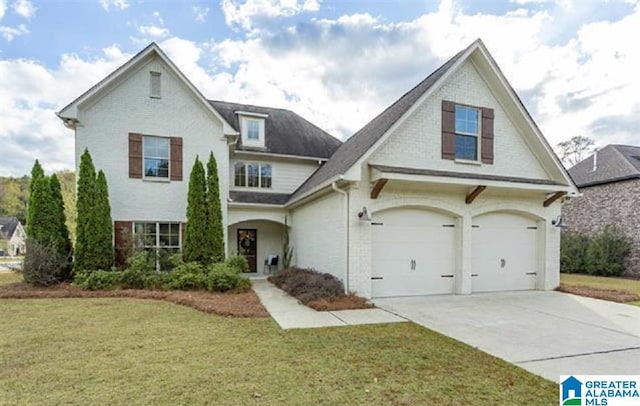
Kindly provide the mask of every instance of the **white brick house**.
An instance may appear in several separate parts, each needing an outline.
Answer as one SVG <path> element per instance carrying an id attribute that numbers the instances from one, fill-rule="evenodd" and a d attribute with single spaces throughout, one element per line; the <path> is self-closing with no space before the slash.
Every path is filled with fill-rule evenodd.
<path id="1" fill-rule="evenodd" d="M 156 245 L 180 248 L 182 228 L 185 222 L 188 176 L 196 156 L 206 159 L 212 151 L 218 162 L 227 253 L 248 255 L 253 273 L 262 273 L 264 260 L 272 254 L 282 257 L 282 241 L 285 219 L 289 224 L 295 264 L 331 273 L 343 280 L 347 289 L 368 297 L 555 288 L 559 282 L 559 229 L 555 226 L 564 196 L 576 194 L 576 187 L 480 40 L 463 50 L 343 143 L 294 113 L 286 110 L 206 100 L 154 43 L 58 113 L 66 126 L 76 131 L 76 162 L 86 147 L 90 151 L 97 167 L 103 169 L 108 179 L 117 247 L 123 243 L 119 236 L 139 233 L 156 240 Z"/>

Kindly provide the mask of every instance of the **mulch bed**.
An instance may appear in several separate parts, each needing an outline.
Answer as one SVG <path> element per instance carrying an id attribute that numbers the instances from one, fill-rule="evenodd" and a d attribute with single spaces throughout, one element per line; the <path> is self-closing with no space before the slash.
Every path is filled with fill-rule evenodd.
<path id="1" fill-rule="evenodd" d="M 318 311 L 332 311 L 373 308 L 375 306 L 365 299 L 354 294 L 350 294 L 327 300 L 328 299 L 321 299 L 310 302 L 306 305 Z"/>
<path id="2" fill-rule="evenodd" d="M 161 300 L 193 308 L 200 311 L 223 316 L 240 317 L 268 317 L 269 315 L 254 292 L 250 291 L 245 293 L 214 293 L 203 291 L 162 291 L 126 289 L 128 290 L 94 291 L 83 290 L 68 284 L 64 284 L 48 287 L 35 287 L 22 282 L 0 285 L 0 298 L 21 299 L 44 298 L 128 298 Z"/>
<path id="3" fill-rule="evenodd" d="M 611 289 L 606 289 L 583 286 L 562 284 L 557 289 L 558 291 L 588 297 L 623 303 L 629 302 L 640 301 L 640 296 L 630 292 Z"/>

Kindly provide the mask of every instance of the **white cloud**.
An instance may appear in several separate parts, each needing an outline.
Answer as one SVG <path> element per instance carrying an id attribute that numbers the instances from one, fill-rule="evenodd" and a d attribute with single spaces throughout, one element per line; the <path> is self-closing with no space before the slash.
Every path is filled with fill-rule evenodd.
<path id="1" fill-rule="evenodd" d="M 196 22 L 204 22 L 210 10 L 208 7 L 193 6 L 192 9 L 194 16 Z"/>
<path id="2" fill-rule="evenodd" d="M 503 15 L 483 13 L 467 14 L 449 0 L 443 0 L 437 10 L 403 22 L 390 22 L 366 13 L 341 16 L 334 19 L 312 20 L 272 32 L 255 30 L 242 38 L 200 43 L 176 37 L 166 38 L 159 44 L 196 86 L 209 98 L 289 108 L 337 136 L 349 136 L 426 76 L 441 63 L 477 38 L 481 37 L 549 140 L 553 144 L 576 135 L 592 136 L 600 146 L 607 143 L 640 143 L 640 76 L 636 73 L 640 62 L 640 49 L 628 40 L 640 24 L 640 6 L 636 5 L 626 17 L 613 21 L 582 23 L 561 42 L 550 42 L 548 32 L 566 18 L 562 8 L 509 12 Z M 0 173 L 24 174 L 36 156 L 46 154 L 50 169 L 73 166 L 73 135 L 61 125 L 53 113 L 103 77 L 128 57 L 116 45 L 104 49 L 100 59 L 85 60 L 73 55 L 65 55 L 56 69 L 48 69 L 33 61 L 18 60 L 0 61 L 0 105 L 9 107 L 0 109 L 0 143 L 9 153 L 12 161 L 0 162 Z M 258 14 L 248 13 L 250 27 Z M 245 21 L 239 17 L 233 25 Z"/>
<path id="3" fill-rule="evenodd" d="M 157 38 L 163 38 L 169 35 L 169 30 L 163 27 L 155 25 L 150 25 L 146 26 L 144 25 L 138 27 L 138 31 L 141 35 L 146 36 Z"/>
<path id="4" fill-rule="evenodd" d="M 4 0 L 0 0 L 0 20 L 2 19 L 6 11 L 6 1 Z"/>
<path id="5" fill-rule="evenodd" d="M 290 17 L 303 12 L 315 12 L 320 9 L 320 0 L 245 0 L 240 2 L 233 0 L 222 0 L 221 5 L 226 23 L 231 27 L 236 27 L 238 26 L 247 31 L 255 29 L 255 25 L 256 21 L 281 17 Z"/>
<path id="6" fill-rule="evenodd" d="M 0 111 L 0 143 L 3 147 L 3 158 L 0 162 L 0 174 L 20 176 L 27 173 L 35 158 L 40 158 L 46 170 L 57 170 L 73 167 L 74 146 L 73 133 L 64 127 L 55 115 L 56 112 L 127 60 L 131 56 L 121 52 L 115 45 L 103 50 L 102 56 L 96 59 L 86 60 L 72 54 L 63 54 L 57 67 L 53 69 L 49 69 L 36 61 L 24 59 L 0 60 L 0 103 L 3 107 Z"/>
<path id="7" fill-rule="evenodd" d="M 32 17 L 35 13 L 37 9 L 30 0 L 16 0 L 12 5 L 13 10 L 18 14 L 23 17 L 28 19 Z"/>
<path id="8" fill-rule="evenodd" d="M 128 8 L 129 4 L 128 0 L 98 0 L 100 1 L 100 5 L 102 6 L 104 10 L 109 11 L 111 6 L 112 6 L 120 10 L 124 10 Z"/>
<path id="9" fill-rule="evenodd" d="M 11 42 L 14 39 L 19 36 L 25 35 L 30 33 L 29 29 L 23 24 L 21 24 L 16 27 L 0 26 L 0 34 L 7 42 Z"/>

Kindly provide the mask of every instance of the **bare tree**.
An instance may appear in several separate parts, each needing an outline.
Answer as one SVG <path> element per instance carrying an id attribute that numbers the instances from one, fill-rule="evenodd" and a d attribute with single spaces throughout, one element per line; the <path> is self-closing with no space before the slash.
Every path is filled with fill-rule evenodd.
<path id="1" fill-rule="evenodd" d="M 559 151 L 559 156 L 561 160 L 566 167 L 572 167 L 586 158 L 594 149 L 594 141 L 588 137 L 582 136 L 575 136 L 570 139 L 557 144 L 557 148 Z"/>

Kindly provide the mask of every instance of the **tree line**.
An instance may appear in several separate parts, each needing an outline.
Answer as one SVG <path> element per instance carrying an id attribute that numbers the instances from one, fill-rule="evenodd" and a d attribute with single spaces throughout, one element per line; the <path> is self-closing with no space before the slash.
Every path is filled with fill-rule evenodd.
<path id="1" fill-rule="evenodd" d="M 31 176 L 26 175 L 21 177 L 4 177 L 0 176 L 0 217 L 16 217 L 25 227 L 27 223 L 27 210 L 29 194 L 29 189 L 31 181 Z M 68 170 L 54 172 L 60 185 L 60 189 L 64 205 L 64 209 L 67 227 L 72 241 L 75 237 L 75 172 Z"/>

